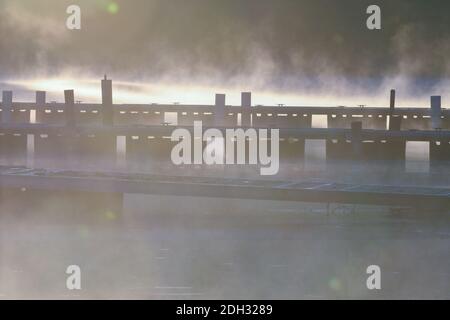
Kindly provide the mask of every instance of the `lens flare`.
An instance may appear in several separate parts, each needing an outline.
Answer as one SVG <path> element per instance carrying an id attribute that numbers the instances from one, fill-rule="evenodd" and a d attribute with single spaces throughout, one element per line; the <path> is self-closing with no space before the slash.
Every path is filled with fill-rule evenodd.
<path id="1" fill-rule="evenodd" d="M 117 3 L 113 2 L 109 3 L 107 7 L 107 11 L 111 14 L 117 14 L 119 10 L 119 5 Z"/>

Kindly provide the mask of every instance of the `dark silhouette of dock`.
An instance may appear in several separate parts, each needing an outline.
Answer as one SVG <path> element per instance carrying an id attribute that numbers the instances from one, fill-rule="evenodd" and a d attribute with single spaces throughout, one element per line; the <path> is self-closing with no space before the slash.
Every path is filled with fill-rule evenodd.
<path id="1" fill-rule="evenodd" d="M 396 187 L 380 184 L 337 184 L 332 181 L 310 186 L 307 181 L 256 181 L 220 178 L 200 178 L 195 176 L 180 178 L 174 170 L 172 176 L 146 176 L 138 170 L 134 170 L 130 163 L 154 162 L 170 164 L 170 152 L 174 144 L 169 137 L 176 126 L 192 131 L 194 121 L 202 121 L 205 129 L 213 127 L 223 131 L 227 128 L 276 128 L 280 130 L 280 163 L 297 164 L 306 158 L 305 141 L 310 140 L 324 140 L 326 148 L 326 162 L 347 161 L 353 164 L 369 166 L 374 163 L 389 168 L 389 174 L 395 175 L 404 171 L 406 143 L 413 141 L 429 142 L 429 159 L 431 172 L 449 169 L 450 160 L 450 110 L 442 109 L 440 96 L 431 97 L 430 108 L 395 108 L 395 91 L 391 90 L 390 105 L 384 108 L 352 107 L 252 106 L 251 92 L 243 92 L 241 106 L 227 106 L 225 94 L 216 94 L 215 105 L 130 105 L 113 103 L 112 81 L 105 77 L 101 82 L 102 104 L 76 103 L 74 90 L 65 90 L 65 103 L 47 103 L 45 92 L 36 91 L 36 102 L 13 102 L 13 92 L 4 91 L 1 105 L 0 140 L 0 159 L 5 167 L 0 172 L 2 190 L 10 188 L 69 190 L 106 194 L 110 193 L 120 200 L 123 193 L 166 194 L 178 195 L 321 202 L 341 202 L 392 205 L 427 206 L 431 208 L 449 208 L 450 192 L 447 188 L 419 187 Z M 83 174 L 85 165 L 98 168 L 98 172 L 112 172 L 117 166 L 119 157 L 123 158 L 122 169 L 126 174 L 116 172 L 101 176 Z M 62 165 L 76 164 L 77 169 L 69 175 L 67 168 L 54 175 L 51 170 L 32 171 L 38 167 L 56 168 Z M 312 128 L 313 116 L 326 116 L 328 128 Z M 176 121 L 166 122 L 166 113 L 175 114 Z M 10 171 L 21 166 L 28 166 L 31 171 Z M 121 151 L 118 141 L 122 138 Z"/>
<path id="2" fill-rule="evenodd" d="M 42 91 L 36 92 L 36 101 L 32 103 L 13 101 L 13 92 L 4 90 L 0 116 L 0 153 L 6 157 L 23 160 L 18 164 L 24 164 L 27 147 L 27 135 L 34 135 L 34 157 L 38 159 L 42 157 L 46 158 L 65 153 L 71 158 L 70 150 L 63 150 L 69 144 L 77 154 L 91 153 L 92 147 L 100 160 L 103 152 L 108 159 L 116 158 L 117 140 L 118 135 L 126 137 L 127 156 L 134 157 L 136 153 L 145 153 L 145 150 L 157 157 L 169 159 L 167 152 L 171 149 L 170 133 L 174 126 L 192 128 L 194 121 L 202 121 L 204 127 L 227 128 L 279 128 L 281 137 L 280 144 L 280 158 L 296 161 L 304 157 L 305 139 L 319 139 L 326 140 L 326 156 L 330 159 L 396 160 L 404 161 L 406 141 L 423 141 L 430 142 L 429 156 L 432 164 L 450 161 L 450 110 L 442 109 L 440 96 L 431 97 L 430 108 L 395 108 L 395 90 L 391 91 L 390 106 L 385 108 L 281 106 L 252 106 L 250 92 L 243 92 L 241 106 L 227 106 L 224 94 L 216 94 L 215 105 L 157 105 L 113 104 L 112 80 L 102 79 L 102 104 L 76 103 L 74 90 L 65 90 L 65 103 L 46 103 L 46 93 Z M 312 128 L 312 120 L 313 116 L 327 116 L 327 129 Z M 175 115 L 176 121 L 169 123 L 164 116 L 168 113 Z"/>

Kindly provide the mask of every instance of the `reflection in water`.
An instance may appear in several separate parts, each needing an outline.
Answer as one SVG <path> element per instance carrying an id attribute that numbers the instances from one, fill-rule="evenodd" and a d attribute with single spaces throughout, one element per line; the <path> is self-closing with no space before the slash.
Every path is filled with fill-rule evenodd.
<path id="1" fill-rule="evenodd" d="M 393 213 L 383 207 L 375 207 L 332 205 L 328 213 L 325 205 L 267 201 L 256 201 L 126 195 L 125 210 L 122 217 L 105 213 L 102 219 L 93 222 L 79 217 L 70 217 L 64 210 L 69 204 L 35 206 L 26 208 L 17 203 L 2 202 L 0 232 L 0 298 L 147 298 L 154 299 L 177 298 L 199 299 L 210 298 L 252 298 L 256 299 L 295 298 L 449 298 L 450 262 L 448 251 L 450 243 L 450 226 L 448 219 Z M 77 292 L 65 290 L 66 266 L 78 264 L 82 270 L 82 290 Z M 366 267 L 372 264 L 378 264 L 382 270 L 382 291 L 375 292 L 366 289 Z M 58 220 L 58 215 L 66 217 Z"/>

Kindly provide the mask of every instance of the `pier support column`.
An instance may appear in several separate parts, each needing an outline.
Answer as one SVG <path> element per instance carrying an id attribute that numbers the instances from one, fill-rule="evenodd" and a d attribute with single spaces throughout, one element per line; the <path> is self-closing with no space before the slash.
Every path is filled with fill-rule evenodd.
<path id="1" fill-rule="evenodd" d="M 44 118 L 45 109 L 46 101 L 46 92 L 44 91 L 36 91 L 36 111 L 35 122 L 38 123 L 42 123 Z"/>
<path id="2" fill-rule="evenodd" d="M 108 126 L 112 126 L 114 122 L 113 98 L 112 95 L 112 80 L 108 80 L 106 74 L 105 76 L 101 83 L 102 91 L 102 106 L 103 124 Z"/>
<path id="3" fill-rule="evenodd" d="M 27 162 L 27 134 L 5 134 L 0 136 L 0 163 L 5 165 L 14 166 L 25 166 Z"/>
<path id="4" fill-rule="evenodd" d="M 398 117 L 394 115 L 395 113 L 395 106 L 396 96 L 396 92 L 393 88 L 390 92 L 390 100 L 389 119 L 389 130 L 401 130 L 399 129 L 395 129 L 398 124 L 398 128 L 400 128 L 400 126 L 396 121 L 398 120 L 393 120 L 395 116 L 396 119 Z"/>
<path id="5" fill-rule="evenodd" d="M 351 143 L 350 143 L 345 140 L 332 139 L 326 141 L 326 158 L 327 162 L 331 164 L 336 162 L 337 161 L 339 162 L 346 161 L 350 160 L 352 152 L 352 147 Z"/>
<path id="6" fill-rule="evenodd" d="M 382 149 L 383 150 L 382 154 L 381 159 L 384 160 L 392 161 L 394 165 L 393 167 L 394 173 L 396 169 L 397 170 L 405 168 L 406 150 L 406 141 L 402 140 L 394 139 L 390 140 L 383 144 Z M 402 116 L 395 116 L 390 117 L 389 130 L 394 131 L 401 131 L 402 121 Z"/>
<path id="7" fill-rule="evenodd" d="M 117 151 L 117 139 L 115 135 L 104 133 L 99 133 L 94 135 L 86 135 L 74 136 L 77 141 L 75 144 L 76 149 L 70 152 L 73 156 L 75 161 L 79 163 L 83 168 L 87 168 L 95 170 L 111 170 L 116 167 Z"/>
<path id="8" fill-rule="evenodd" d="M 440 129 L 442 128 L 441 109 L 441 96 L 431 96 L 431 114 L 432 128 L 435 129 Z"/>
<path id="9" fill-rule="evenodd" d="M 152 148 L 152 141 L 156 138 L 150 139 L 146 136 L 126 136 L 126 164 L 128 169 L 132 171 L 139 171 L 137 172 L 147 171 L 151 169 L 152 161 L 150 160 L 153 151 Z"/>
<path id="10" fill-rule="evenodd" d="M 250 127 L 252 126 L 251 119 L 251 92 L 242 92 L 241 95 L 241 105 L 242 109 L 241 118 L 241 126 L 246 127 Z"/>
<path id="11" fill-rule="evenodd" d="M 390 115 L 391 117 L 394 113 L 395 109 L 396 93 L 396 92 L 393 88 L 390 92 Z"/>
<path id="12" fill-rule="evenodd" d="M 66 126 L 69 127 L 75 127 L 75 112 L 74 108 L 75 108 L 74 94 L 74 90 L 66 90 L 64 91 L 65 101 L 65 108 L 64 112 L 66 117 Z"/>
<path id="13" fill-rule="evenodd" d="M 27 135 L 22 133 L 20 134 L 4 134 L 0 135 L 0 164 L 9 165 L 26 165 L 27 161 Z M 3 91 L 2 96 L 2 123 L 7 124 L 12 122 L 12 116 L 11 112 L 13 101 L 13 91 Z"/>
<path id="14" fill-rule="evenodd" d="M 401 116 L 392 116 L 391 118 L 390 116 L 389 129 L 390 130 L 395 131 L 399 131 L 401 130 L 401 126 L 402 120 Z"/>
<path id="15" fill-rule="evenodd" d="M 11 114 L 12 103 L 13 93 L 12 91 L 3 91 L 2 96 L 2 123 L 10 123 L 12 119 Z"/>
<path id="16" fill-rule="evenodd" d="M 387 141 L 386 146 L 384 152 L 384 159 L 385 159 L 392 162 L 393 164 L 392 168 L 394 168 L 397 170 L 400 168 L 404 169 L 405 167 L 406 153 L 406 143 L 405 141 L 393 139 L 394 140 Z"/>
<path id="17" fill-rule="evenodd" d="M 445 172 L 448 168 L 450 164 L 450 141 L 430 141 L 429 146 L 429 151 L 430 171 L 437 172 Z"/>
<path id="18" fill-rule="evenodd" d="M 279 147 L 280 165 L 301 165 L 303 162 L 305 154 L 305 140 L 301 139 L 294 138 L 288 137 L 280 138 Z M 268 141 L 268 153 L 272 152 L 271 151 L 270 146 L 270 141 Z"/>
<path id="19" fill-rule="evenodd" d="M 223 126 L 225 119 L 225 111 L 226 95 L 224 94 L 216 94 L 215 97 L 215 102 L 214 121 L 214 126 L 219 127 Z"/>
<path id="20" fill-rule="evenodd" d="M 360 161 L 362 160 L 362 122 L 358 121 L 359 122 L 353 122 L 351 123 L 352 143 L 352 147 L 353 159 Z"/>

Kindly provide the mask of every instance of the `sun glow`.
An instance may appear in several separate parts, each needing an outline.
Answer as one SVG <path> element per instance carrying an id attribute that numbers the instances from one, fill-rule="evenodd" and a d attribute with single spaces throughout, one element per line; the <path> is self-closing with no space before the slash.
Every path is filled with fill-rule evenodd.
<path id="1" fill-rule="evenodd" d="M 252 105 L 281 106 L 354 106 L 362 105 L 374 107 L 380 106 L 385 108 L 388 104 L 388 92 L 351 94 L 327 92 L 309 92 L 302 94 L 286 91 L 279 93 L 269 90 L 252 90 L 243 86 L 228 87 L 206 86 L 177 83 L 160 82 L 154 83 L 119 81 L 113 79 L 113 86 L 114 102 L 118 104 L 185 104 L 210 105 L 214 103 L 214 93 L 226 93 L 226 105 L 240 105 L 240 91 L 253 91 Z M 97 103 L 101 101 L 100 80 L 91 78 L 60 77 L 56 78 L 16 80 L 5 83 L 31 91 L 36 90 L 47 91 L 49 99 L 56 100 L 63 98 L 63 91 L 69 89 L 75 89 L 76 100 L 86 102 Z M 403 99 L 400 104 L 407 106 L 426 106 L 427 101 L 407 100 Z"/>

